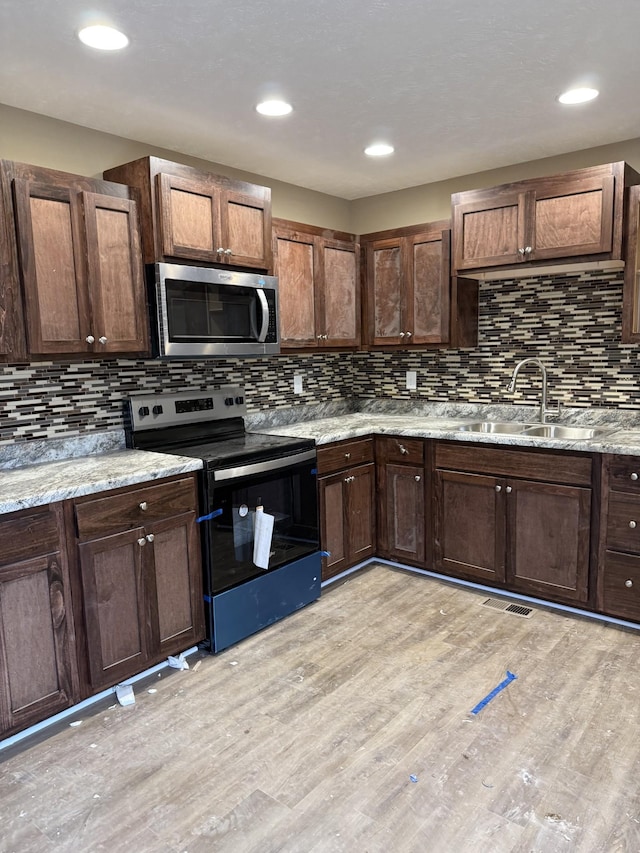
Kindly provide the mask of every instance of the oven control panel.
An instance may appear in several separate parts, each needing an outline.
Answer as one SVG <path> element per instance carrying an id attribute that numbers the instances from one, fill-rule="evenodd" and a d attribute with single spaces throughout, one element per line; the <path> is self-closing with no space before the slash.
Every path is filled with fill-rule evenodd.
<path id="1" fill-rule="evenodd" d="M 242 416 L 246 415 L 245 392 L 241 386 L 224 386 L 220 389 L 203 391 L 149 394 L 131 396 L 127 401 L 129 419 L 134 431 L 166 427 Z"/>

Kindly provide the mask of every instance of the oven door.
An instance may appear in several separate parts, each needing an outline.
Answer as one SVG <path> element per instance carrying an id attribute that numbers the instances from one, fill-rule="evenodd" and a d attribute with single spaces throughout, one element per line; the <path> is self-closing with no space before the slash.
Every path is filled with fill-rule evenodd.
<path id="1" fill-rule="evenodd" d="M 316 452 L 314 448 L 286 457 L 210 472 L 208 482 L 208 512 L 212 517 L 206 522 L 205 539 L 206 566 L 205 581 L 209 595 L 215 595 L 308 555 L 318 550 L 319 540 L 316 464 Z M 255 550 L 256 507 L 262 507 L 265 514 L 273 517 L 273 530 L 267 533 L 267 541 L 263 552 L 267 558 L 261 561 Z M 265 568 L 255 563 L 266 562 Z"/>

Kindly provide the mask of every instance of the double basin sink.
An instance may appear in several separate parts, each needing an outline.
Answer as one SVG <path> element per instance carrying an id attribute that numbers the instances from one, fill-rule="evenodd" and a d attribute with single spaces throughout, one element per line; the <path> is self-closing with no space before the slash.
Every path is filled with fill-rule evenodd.
<path id="1" fill-rule="evenodd" d="M 612 428 L 592 427 L 583 427 L 554 424 L 532 424 L 513 422 L 503 422 L 483 421 L 466 424 L 459 427 L 458 431 L 488 434 L 523 435 L 534 437 L 571 440 L 581 440 L 596 439 L 612 432 Z"/>

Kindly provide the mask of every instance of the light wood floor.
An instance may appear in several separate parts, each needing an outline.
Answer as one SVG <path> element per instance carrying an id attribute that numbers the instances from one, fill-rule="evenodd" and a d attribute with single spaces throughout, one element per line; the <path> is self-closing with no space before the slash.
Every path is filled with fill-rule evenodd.
<path id="1" fill-rule="evenodd" d="M 320 601 L 217 657 L 205 656 L 196 671 L 163 673 L 137 687 L 135 707 L 104 706 L 85 715 L 79 728 L 65 724 L 38 743 L 14 748 L 0 766 L 0 851 L 84 851 L 282 853 L 463 853 L 640 851 L 640 670 L 640 634 L 540 609 L 528 620 L 478 606 L 487 596 L 383 566 L 374 566 L 324 593 Z M 469 711 L 504 678 L 508 669 L 518 676 L 475 717 Z"/>

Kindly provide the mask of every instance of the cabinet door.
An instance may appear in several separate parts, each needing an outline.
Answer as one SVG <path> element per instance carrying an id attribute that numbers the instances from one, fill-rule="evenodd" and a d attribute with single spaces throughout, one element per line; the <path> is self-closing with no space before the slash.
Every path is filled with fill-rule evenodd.
<path id="1" fill-rule="evenodd" d="M 202 590 L 202 575 L 199 543 L 194 511 L 145 526 L 145 535 L 149 543 L 146 564 L 148 570 L 147 583 L 150 610 L 149 623 L 152 627 L 151 648 L 154 658 L 161 659 L 197 643 L 204 638 L 204 612 Z"/>
<path id="2" fill-rule="evenodd" d="M 589 556 L 591 489 L 526 481 L 509 480 L 507 488 L 512 490 L 506 495 L 507 519 L 507 582 L 514 590 L 550 599 L 578 603 L 587 603 Z"/>
<path id="3" fill-rule="evenodd" d="M 312 235 L 301 232 L 282 229 L 275 232 L 276 260 L 276 272 L 279 282 L 279 304 L 281 343 L 282 348 L 317 347 L 319 341 L 316 330 L 315 281 L 317 277 L 315 239 Z"/>
<path id="4" fill-rule="evenodd" d="M 92 323 L 91 334 L 96 338 L 93 347 L 96 352 L 133 352 L 147 350 L 148 344 L 145 296 L 137 214 L 135 202 L 84 191 L 81 196 L 83 203 L 88 263 L 88 278 Z"/>
<path id="5" fill-rule="evenodd" d="M 498 192 L 494 194 L 487 193 L 482 200 L 453 203 L 454 269 L 461 270 L 497 266 L 517 263 L 523 260 L 523 253 L 519 250 L 530 245 L 527 241 L 526 208 L 527 200 L 525 192 Z"/>
<path id="6" fill-rule="evenodd" d="M 223 259 L 222 250 L 220 224 L 219 194 L 212 184 L 163 173 L 156 175 L 158 204 L 158 226 L 160 230 L 163 257 L 209 262 L 219 262 Z"/>
<path id="7" fill-rule="evenodd" d="M 412 336 L 408 343 L 417 344 L 446 343 L 449 339 L 450 307 L 450 230 L 422 235 L 416 235 L 406 238 L 411 258 L 411 297 L 406 318 L 406 325 Z"/>
<path id="8" fill-rule="evenodd" d="M 113 685 L 126 678 L 145 669 L 150 656 L 147 623 L 148 604 L 145 592 L 143 573 L 143 561 L 150 550 L 142 527 L 122 533 L 83 543 L 78 546 L 81 567 L 90 677 L 92 686 L 97 689 Z"/>
<path id="9" fill-rule="evenodd" d="M 405 267 L 406 263 L 402 237 L 374 241 L 366 246 L 366 260 L 368 335 L 370 345 L 400 344 L 405 342 L 405 324 L 403 311 L 406 301 Z"/>
<path id="10" fill-rule="evenodd" d="M 387 464 L 385 468 L 383 501 L 385 505 L 384 522 L 386 529 L 387 553 L 390 558 L 414 564 L 425 565 L 425 500 L 424 471 L 422 467 L 392 464 Z"/>
<path id="11" fill-rule="evenodd" d="M 614 177 L 609 175 L 589 178 L 542 182 L 542 187 L 533 191 L 533 251 L 528 260 L 540 260 L 612 252 L 614 189 Z"/>
<path id="12" fill-rule="evenodd" d="M 88 352 L 91 348 L 87 338 L 90 333 L 88 297 L 82 245 L 81 219 L 76 194 L 69 189 L 35 183 L 16 179 L 13 183 L 20 264 L 24 291 L 28 345 L 29 352 L 36 354 Z"/>
<path id="13" fill-rule="evenodd" d="M 349 564 L 353 565 L 375 554 L 375 464 L 369 464 L 350 469 L 347 473 L 349 480 L 346 484 L 347 505 L 348 551 Z"/>
<path id="14" fill-rule="evenodd" d="M 623 292 L 622 330 L 622 343 L 640 343 L 640 184 L 628 188 L 628 197 L 625 210 L 626 236 L 624 283 Z"/>
<path id="15" fill-rule="evenodd" d="M 318 478 L 319 492 L 320 539 L 322 548 L 330 555 L 322 558 L 322 579 L 326 580 L 344 571 L 349 566 L 349 559 L 347 533 L 346 498 L 346 482 L 347 472 L 341 472 L 330 476 Z"/>
<path id="16" fill-rule="evenodd" d="M 68 707 L 73 701 L 72 678 L 73 666 L 67 616 L 72 611 L 68 595 L 68 578 L 61 554 L 59 552 L 4 566 L 0 571 L 0 726 L 4 733 L 25 728 Z"/>
<path id="17" fill-rule="evenodd" d="M 341 241 L 318 240 L 318 255 L 319 275 L 316 279 L 316 302 L 318 309 L 320 346 L 356 347 L 360 342 L 360 290 L 358 257 L 360 248 L 355 244 Z"/>
<path id="18" fill-rule="evenodd" d="M 268 270 L 271 266 L 271 221 L 264 200 L 223 188 L 220 192 L 221 246 L 224 250 L 223 260 L 231 265 Z"/>
<path id="19" fill-rule="evenodd" d="M 503 481 L 494 477 L 443 470 L 437 470 L 436 475 L 436 510 L 435 559 L 437 569 L 447 573 L 495 583 L 505 583 L 505 525 Z"/>

